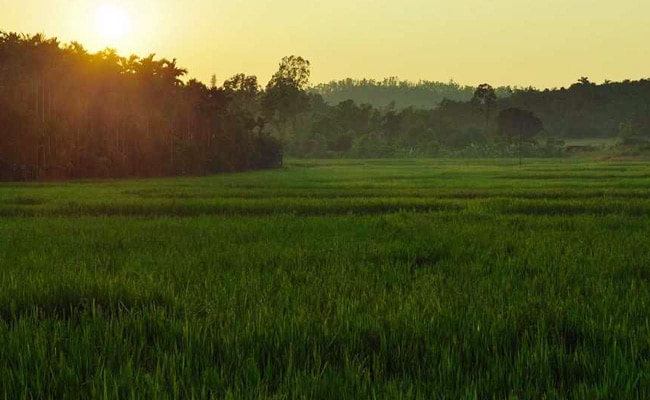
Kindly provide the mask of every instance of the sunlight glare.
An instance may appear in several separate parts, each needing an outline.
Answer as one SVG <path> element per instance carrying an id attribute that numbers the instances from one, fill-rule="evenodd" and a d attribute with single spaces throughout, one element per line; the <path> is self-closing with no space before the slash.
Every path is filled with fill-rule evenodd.
<path id="1" fill-rule="evenodd" d="M 130 16 L 124 8 L 111 4 L 105 4 L 98 7 L 96 14 L 96 26 L 99 33 L 106 39 L 118 39 L 127 36 L 131 31 L 131 25 Z"/>

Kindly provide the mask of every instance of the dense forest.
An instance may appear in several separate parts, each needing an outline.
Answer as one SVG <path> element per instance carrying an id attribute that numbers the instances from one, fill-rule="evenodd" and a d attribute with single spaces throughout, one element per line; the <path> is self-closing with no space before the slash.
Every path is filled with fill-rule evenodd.
<path id="1" fill-rule="evenodd" d="M 413 82 L 405 80 L 400 80 L 396 77 L 390 77 L 379 81 L 371 79 L 348 79 L 321 84 L 313 86 L 310 91 L 316 94 L 320 94 L 328 104 L 335 105 L 346 100 L 351 100 L 359 104 L 369 104 L 378 108 L 392 107 L 398 109 L 410 107 L 418 109 L 429 109 L 436 108 L 443 100 L 468 101 L 472 99 L 476 88 L 471 86 L 462 86 L 452 80 L 446 83 L 442 82 L 421 80 L 417 82 Z M 512 93 L 513 89 L 509 87 L 500 87 L 494 89 L 498 97 L 509 97 Z"/>
<path id="2" fill-rule="evenodd" d="M 195 80 L 184 82 L 180 79 L 188 72 L 177 65 L 176 60 L 156 59 L 154 55 L 121 57 L 111 48 L 91 55 L 78 43 L 63 45 L 56 39 L 37 34 L 33 36 L 0 32 L 0 178 L 23 180 L 104 177 L 163 176 L 231 171 L 275 167 L 282 163 L 282 147 L 267 128 L 274 120 L 278 112 L 274 101 L 262 101 L 271 94 L 305 91 L 294 82 L 286 62 L 262 93 L 255 77 L 238 75 L 228 80 L 219 88 L 214 83 L 209 87 Z"/>
<path id="3" fill-rule="evenodd" d="M 469 100 L 443 99 L 436 107 L 425 109 L 415 106 L 399 108 L 394 104 L 384 107 L 377 107 L 347 99 L 331 106 L 321 94 L 311 93 L 309 112 L 304 114 L 290 140 L 285 140 L 286 154 L 313 157 L 339 156 L 368 157 L 418 156 L 470 156 L 485 157 L 516 156 L 522 153 L 528 156 L 557 156 L 565 153 L 565 141 L 569 139 L 612 138 L 623 146 L 633 146 L 639 150 L 647 150 L 650 133 L 650 80 L 592 83 L 585 76 L 568 88 L 539 90 L 534 88 L 513 89 L 509 96 L 500 96 L 498 90 L 485 83 L 471 89 Z M 513 137 L 511 116 L 523 117 L 527 112 L 531 113 L 522 123 L 529 126 Z M 400 85 L 394 85 L 394 95 L 399 97 Z"/>
<path id="4" fill-rule="evenodd" d="M 0 180 L 14 180 L 191 175 L 279 167 L 285 154 L 294 157 L 397 157 L 430 156 L 500 157 L 507 156 L 556 156 L 564 153 L 564 139 L 617 137 L 621 143 L 647 149 L 650 136 L 650 80 L 594 83 L 583 77 L 571 87 L 551 90 L 495 88 L 487 84 L 471 87 L 431 82 L 413 84 L 392 79 L 381 82 L 351 80 L 309 87 L 310 62 L 298 56 L 285 57 L 264 89 L 256 77 L 239 74 L 218 85 L 214 76 L 209 86 L 196 80 L 182 81 L 187 72 L 173 59 L 156 59 L 155 55 L 122 57 L 110 48 L 91 55 L 80 43 L 61 44 L 56 38 L 0 32 Z"/>

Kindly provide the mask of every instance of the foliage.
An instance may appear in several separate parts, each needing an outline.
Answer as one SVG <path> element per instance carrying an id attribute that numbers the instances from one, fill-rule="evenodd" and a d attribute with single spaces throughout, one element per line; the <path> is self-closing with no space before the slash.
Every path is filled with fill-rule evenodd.
<path id="1" fill-rule="evenodd" d="M 498 100 L 495 89 L 490 85 L 485 83 L 478 86 L 474 94 L 472 101 L 475 103 L 479 104 L 483 107 L 485 116 L 485 127 L 486 133 L 489 132 L 489 124 L 492 111 L 496 104 Z"/>
<path id="2" fill-rule="evenodd" d="M 425 110 L 412 108 L 380 110 L 366 104 L 358 105 L 351 100 L 344 101 L 335 106 L 328 106 L 320 96 L 311 95 L 310 111 L 303 113 L 303 118 L 298 119 L 294 135 L 287 142 L 287 155 L 304 157 L 402 157 L 435 156 L 459 154 L 465 155 L 474 154 L 485 157 L 497 157 L 509 155 L 509 151 L 500 144 L 496 133 L 491 130 L 486 132 L 485 117 L 486 109 L 475 106 L 475 102 L 462 102 L 444 101 L 437 109 Z M 549 152 L 534 144 L 530 155 L 549 156 Z"/>
<path id="3" fill-rule="evenodd" d="M 284 57 L 267 85 L 262 89 L 256 77 L 238 73 L 218 87 L 214 76 L 209 87 L 195 80 L 181 81 L 186 72 L 175 60 L 157 59 L 153 56 L 123 58 L 110 49 L 91 55 L 76 42 L 63 46 L 54 38 L 1 33 L 0 46 L 0 180 L 181 175 L 195 175 L 226 171 L 239 171 L 282 165 L 282 156 L 307 157 L 391 157 L 454 156 L 499 157 L 512 156 L 512 146 L 502 142 L 501 134 L 531 136 L 540 134 L 542 123 L 545 136 L 558 139 L 554 143 L 538 140 L 518 146 L 517 155 L 545 157 L 562 155 L 560 142 L 569 138 L 619 137 L 622 150 L 635 153 L 646 151 L 650 135 L 650 86 L 647 80 L 596 84 L 583 77 L 568 89 L 494 88 L 485 82 L 476 88 L 430 82 L 413 83 L 392 78 L 380 82 L 348 80 L 309 88 L 310 62 L 299 56 Z M 536 119 L 525 129 L 515 132 L 515 117 L 503 113 L 518 109 L 533 113 Z M 435 104 L 409 103 L 401 97 L 405 92 L 435 100 Z M 343 100 L 332 105 L 333 98 Z"/>
<path id="4" fill-rule="evenodd" d="M 532 138 L 533 137 L 543 130 L 543 125 L 541 120 L 535 116 L 533 112 L 530 111 L 512 107 L 501 111 L 498 116 L 498 125 L 500 133 L 511 140 L 516 139 L 520 141 Z"/>
<path id="5" fill-rule="evenodd" d="M 620 144 L 626 146 L 645 146 L 650 142 L 650 137 L 642 135 L 638 128 L 634 124 L 627 122 L 629 123 L 620 123 L 619 128 L 618 135 Z"/>
<path id="6" fill-rule="evenodd" d="M 351 99 L 342 101 L 336 105 L 329 105 L 326 100 L 330 92 L 319 86 L 322 96 L 312 94 L 310 111 L 303 112 L 301 118 L 297 118 L 294 133 L 287 142 L 287 155 L 303 157 L 363 157 L 484 155 L 489 157 L 508 156 L 511 150 L 500 143 L 499 113 L 512 108 L 531 111 L 543 126 L 545 136 L 556 139 L 553 144 L 539 140 L 521 146 L 523 155 L 544 157 L 562 155 L 560 143 L 567 139 L 583 138 L 590 139 L 620 137 L 622 145 L 642 152 L 650 138 L 650 86 L 647 80 L 616 82 L 607 82 L 599 86 L 582 77 L 578 83 L 567 89 L 539 90 L 532 88 L 517 88 L 508 96 L 500 96 L 498 90 L 485 83 L 473 90 L 474 96 L 463 100 L 444 99 L 438 104 L 427 109 L 407 106 L 393 102 L 381 107 L 370 105 L 377 102 L 368 97 L 362 97 L 364 102 L 360 104 Z M 372 81 L 346 81 L 331 87 L 377 87 L 409 90 L 418 86 L 394 80 L 379 83 Z M 372 92 L 376 99 L 385 99 L 384 94 Z M 531 131 L 531 135 L 540 133 L 539 126 Z M 388 91 L 394 98 L 398 99 L 397 91 Z"/>
<path id="7" fill-rule="evenodd" d="M 267 87 L 288 86 L 292 86 L 301 90 L 305 90 L 309 82 L 310 74 L 310 62 L 302 57 L 291 55 L 283 58 L 280 63 L 278 71 L 273 75 Z"/>
<path id="8" fill-rule="evenodd" d="M 553 136 L 561 138 L 599 138 L 616 137 L 621 123 L 631 123 L 637 127 L 640 135 L 650 138 L 650 80 L 613 82 L 607 81 L 602 84 L 596 84 L 582 78 L 578 83 L 566 88 L 539 90 L 532 88 L 516 90 L 511 98 L 501 100 L 500 108 L 517 107 L 533 111 L 544 123 L 546 132 Z"/>
<path id="9" fill-rule="evenodd" d="M 317 85 L 310 89 L 313 93 L 322 95 L 328 104 L 335 105 L 346 100 L 352 100 L 359 104 L 369 104 L 379 109 L 385 109 L 392 104 L 398 109 L 413 107 L 419 109 L 429 109 L 436 108 L 445 99 L 464 102 L 472 100 L 476 87 L 460 85 L 452 80 L 448 82 L 442 82 L 421 80 L 416 82 L 400 80 L 396 77 L 391 77 L 379 81 L 371 79 L 362 79 L 358 80 L 350 78 Z M 509 97 L 512 93 L 512 89 L 508 87 L 500 87 L 495 89 L 498 97 Z"/>
<path id="10" fill-rule="evenodd" d="M 310 62 L 298 56 L 289 56 L 283 58 L 276 73 L 272 77 L 268 84 L 262 99 L 262 104 L 266 114 L 269 119 L 274 125 L 282 143 L 285 141 L 287 135 L 295 131 L 296 119 L 299 114 L 308 110 L 309 104 L 309 96 L 304 92 L 309 81 L 310 71 Z"/>
<path id="11" fill-rule="evenodd" d="M 650 80 L 646 79 L 635 81 L 625 80 L 621 82 L 613 82 L 608 80 L 601 84 L 592 83 L 587 77 L 581 77 L 577 83 L 567 88 L 552 88 L 540 90 L 533 87 L 506 87 L 494 88 L 497 98 L 496 111 L 488 123 L 493 123 L 499 110 L 511 107 L 516 107 L 532 111 L 542 120 L 549 135 L 560 138 L 599 138 L 616 137 L 620 123 L 631 123 L 636 127 L 641 137 L 650 137 Z M 381 111 L 393 106 L 399 110 L 410 107 L 429 110 L 438 107 L 446 102 L 452 102 L 460 104 L 470 102 L 479 88 L 459 85 L 453 81 L 448 83 L 422 81 L 418 82 L 401 81 L 396 78 L 391 78 L 381 81 L 376 81 L 367 79 L 357 80 L 350 79 L 318 85 L 312 89 L 316 93 L 322 95 L 325 101 L 333 105 L 352 98 L 357 104 L 369 104 Z M 468 104 L 464 112 L 470 118 L 473 112 Z M 463 125 L 462 120 L 456 121 Z"/>
<path id="12" fill-rule="evenodd" d="M 186 83 L 180 79 L 188 72 L 177 65 L 176 60 L 158 59 L 154 56 L 121 58 L 112 48 L 91 55 L 77 42 L 62 46 L 57 39 L 0 32 L 0 179 L 37 179 L 180 175 L 194 175 L 220 171 L 256 169 L 281 164 L 281 160 L 269 160 L 282 155 L 276 144 L 268 135 L 259 104 L 259 90 L 256 77 L 238 75 L 226 81 L 223 87 L 207 87 L 194 79 Z"/>

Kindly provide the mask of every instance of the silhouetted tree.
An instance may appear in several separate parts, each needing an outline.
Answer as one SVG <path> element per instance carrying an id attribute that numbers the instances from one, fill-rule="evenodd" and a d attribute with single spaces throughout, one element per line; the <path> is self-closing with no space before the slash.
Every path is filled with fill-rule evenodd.
<path id="1" fill-rule="evenodd" d="M 309 98 L 305 90 L 309 81 L 310 73 L 310 62 L 298 56 L 289 56 L 283 58 L 276 73 L 272 77 L 267 85 L 262 102 L 267 117 L 276 128 L 282 142 L 284 142 L 290 125 L 292 131 L 295 131 L 296 119 L 299 114 L 308 110 L 309 104 Z"/>
<path id="2" fill-rule="evenodd" d="M 495 107 L 497 100 L 497 96 L 495 90 L 490 84 L 484 83 L 485 84 L 480 84 L 474 92 L 473 101 L 479 104 L 481 104 L 484 110 L 485 120 L 485 130 L 486 136 L 489 132 L 489 123 L 492 109 Z"/>
<path id="3" fill-rule="evenodd" d="M 238 75 L 219 88 L 214 85 L 210 88 L 195 80 L 184 83 L 182 79 L 187 71 L 177 65 L 176 59 L 156 59 L 156 55 L 121 57 L 113 48 L 90 54 L 77 41 L 62 46 L 56 38 L 47 38 L 43 35 L 24 35 L 0 32 L 0 177 L 14 179 L 149 176 L 184 174 L 202 174 L 217 171 L 241 170 L 281 165 L 282 152 L 279 144 L 264 131 L 265 123 L 261 117 L 259 87 L 255 77 Z"/>

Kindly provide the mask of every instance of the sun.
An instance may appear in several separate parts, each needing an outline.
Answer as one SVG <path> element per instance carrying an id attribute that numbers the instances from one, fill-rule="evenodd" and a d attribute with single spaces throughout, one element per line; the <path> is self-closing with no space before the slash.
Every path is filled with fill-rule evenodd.
<path id="1" fill-rule="evenodd" d="M 99 34 L 105 39 L 118 39 L 123 38 L 129 35 L 132 29 L 130 16 L 126 9 L 117 5 L 111 4 L 105 4 L 98 7 L 96 11 L 96 28 Z"/>

